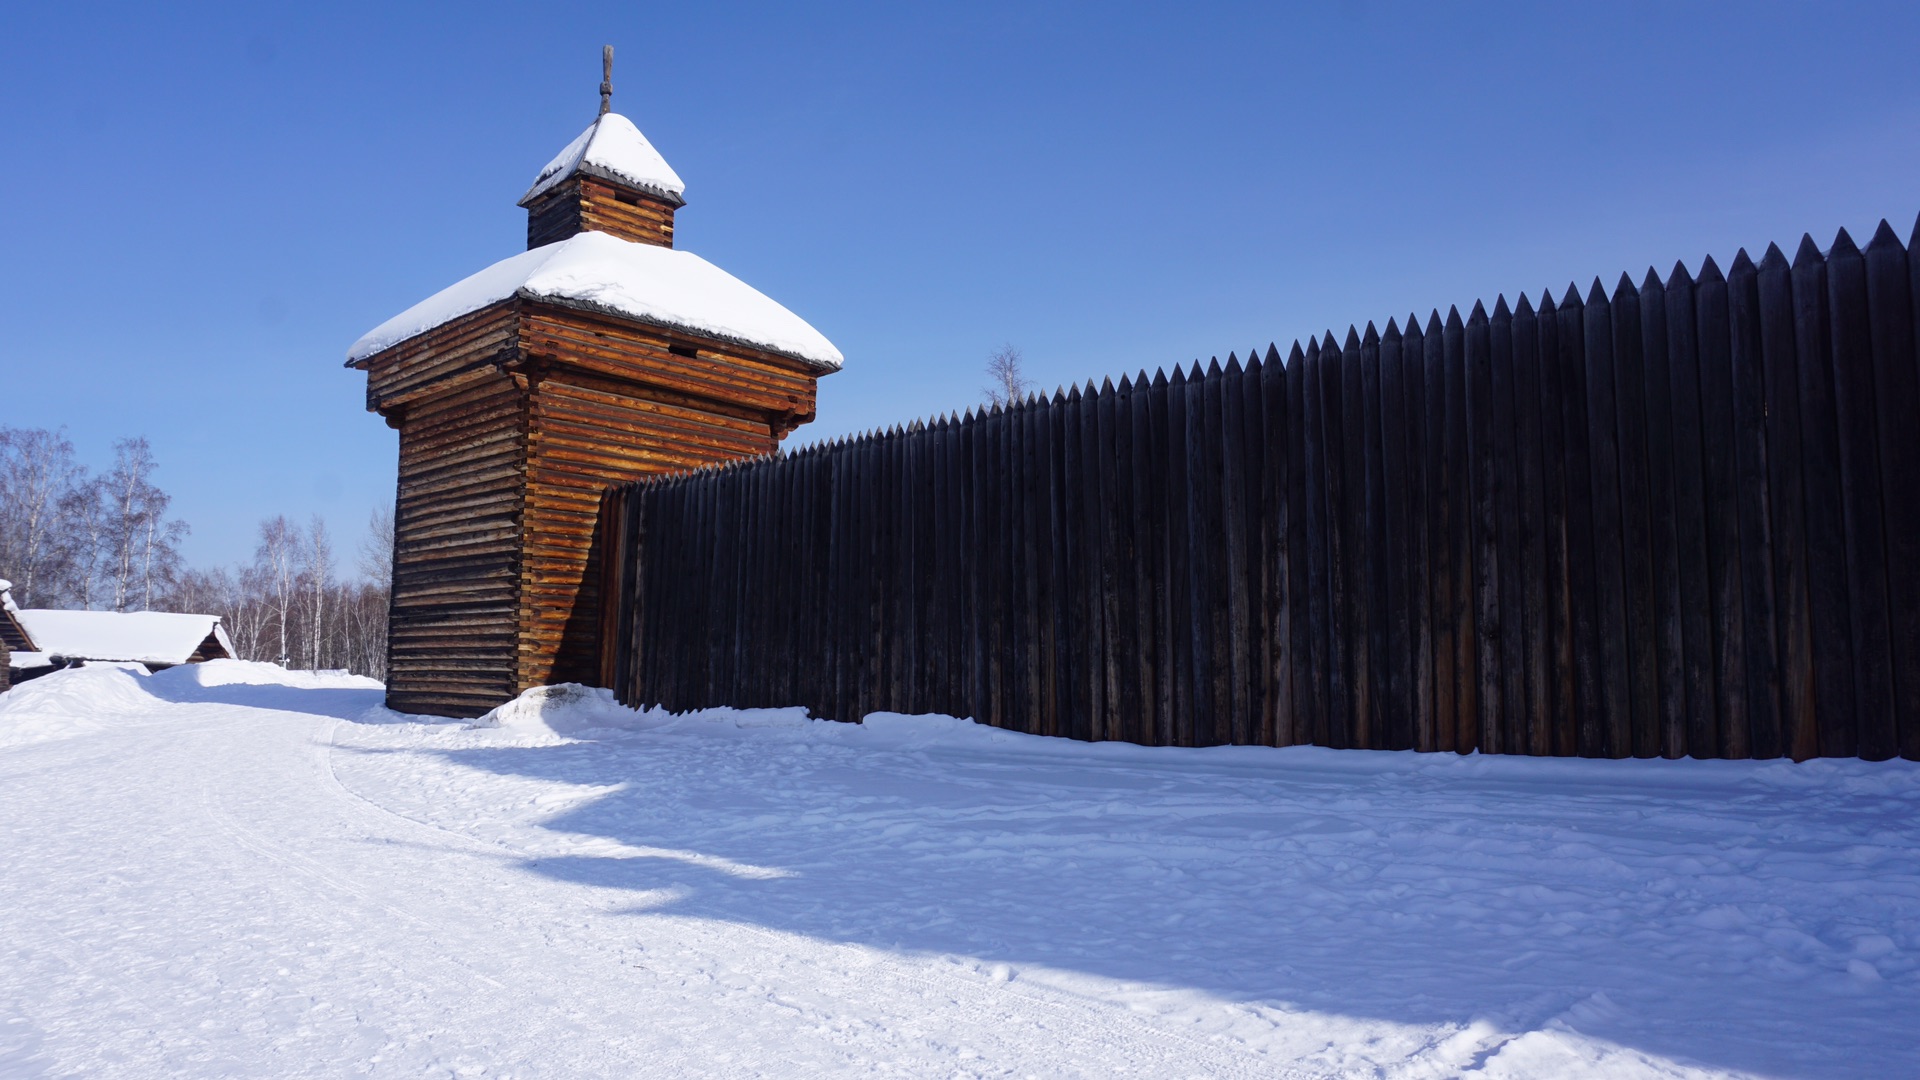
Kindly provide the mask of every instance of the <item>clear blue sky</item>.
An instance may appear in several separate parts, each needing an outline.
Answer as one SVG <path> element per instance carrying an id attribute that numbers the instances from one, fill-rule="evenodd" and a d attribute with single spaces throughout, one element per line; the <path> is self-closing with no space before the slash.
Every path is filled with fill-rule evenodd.
<path id="1" fill-rule="evenodd" d="M 1905 234 L 1920 207 L 1920 9 L 1911 4 L 1409 6 L 1353 3 L 1229 6 L 579 4 L 130 6 L 16 5 L 0 29 L 0 318 L 0 424 L 66 428 L 86 459 L 104 466 L 114 437 L 148 435 L 201 565 L 248 558 L 261 516 L 319 512 L 349 536 L 393 493 L 395 435 L 363 408 L 363 377 L 340 366 L 357 335 L 429 293 L 524 247 L 524 214 L 513 205 L 539 167 L 594 117 L 600 44 L 617 46 L 616 107 L 637 122 L 689 185 L 677 240 L 786 304 L 840 345 L 848 367 L 821 383 L 820 417 L 801 442 L 976 403 L 988 351 L 1012 341 L 1046 386 L 1238 350 L 1418 310 L 1715 256 L 1848 226 L 1861 238 L 1885 215 Z"/>

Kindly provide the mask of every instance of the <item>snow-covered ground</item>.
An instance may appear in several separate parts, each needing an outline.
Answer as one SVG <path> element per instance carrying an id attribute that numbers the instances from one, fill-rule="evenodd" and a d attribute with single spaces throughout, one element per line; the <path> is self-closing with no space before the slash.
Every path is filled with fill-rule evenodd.
<path id="1" fill-rule="evenodd" d="M 1915 1076 L 1920 1059 L 1920 770 L 1907 763 L 1584 762 L 1267 749 L 1171 750 L 1039 740 L 932 718 L 877 717 L 866 726 L 829 725 L 783 711 L 640 717 L 591 694 L 546 694 L 480 727 L 387 714 L 372 683 L 223 661 L 149 676 L 99 665 L 45 676 L 0 700 L 0 1076 L 1385 1076 Z"/>

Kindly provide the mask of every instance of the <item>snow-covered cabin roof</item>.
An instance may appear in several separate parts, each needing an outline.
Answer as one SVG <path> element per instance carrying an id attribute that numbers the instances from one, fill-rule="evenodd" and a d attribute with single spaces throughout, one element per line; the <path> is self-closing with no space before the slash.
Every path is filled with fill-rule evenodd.
<path id="1" fill-rule="evenodd" d="M 518 203 L 523 206 L 575 174 L 595 176 L 657 194 L 677 204 L 683 203 L 684 183 L 653 146 L 631 121 L 620 114 L 610 112 L 602 115 L 541 170 L 532 186 Z"/>
<path id="2" fill-rule="evenodd" d="M 698 256 L 686 251 L 624 240 L 605 233 L 589 231 L 502 260 L 411 307 L 362 336 L 348 351 L 349 365 L 459 317 L 514 295 L 592 310 L 748 346 L 837 371 L 843 364 L 843 355 L 822 334 L 785 307 Z"/>
<path id="3" fill-rule="evenodd" d="M 218 616 L 197 614 L 40 609 L 19 609 L 14 613 L 40 653 L 90 660 L 172 664 L 185 663 L 211 634 L 231 656 L 235 653 Z"/>

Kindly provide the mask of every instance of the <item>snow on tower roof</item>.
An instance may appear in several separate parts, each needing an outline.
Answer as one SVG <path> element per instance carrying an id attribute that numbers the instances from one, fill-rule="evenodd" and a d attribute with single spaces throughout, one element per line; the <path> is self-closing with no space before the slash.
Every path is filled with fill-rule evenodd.
<path id="1" fill-rule="evenodd" d="M 576 173 L 591 175 L 651 192 L 680 204 L 685 187 L 681 179 L 635 125 L 623 115 L 610 112 L 602 115 L 541 170 L 532 186 L 518 203 L 523 206 Z"/>
<path id="2" fill-rule="evenodd" d="M 590 231 L 504 259 L 411 307 L 362 336 L 348 351 L 349 365 L 480 308 L 514 296 L 579 307 L 748 346 L 837 371 L 843 364 L 843 355 L 822 334 L 785 307 L 698 256 L 686 251 L 623 240 L 605 233 Z"/>
<path id="3" fill-rule="evenodd" d="M 19 609 L 14 613 L 40 653 L 90 660 L 175 664 L 187 662 L 209 635 L 214 635 L 230 656 L 235 654 L 218 616 L 197 614 L 40 609 Z"/>

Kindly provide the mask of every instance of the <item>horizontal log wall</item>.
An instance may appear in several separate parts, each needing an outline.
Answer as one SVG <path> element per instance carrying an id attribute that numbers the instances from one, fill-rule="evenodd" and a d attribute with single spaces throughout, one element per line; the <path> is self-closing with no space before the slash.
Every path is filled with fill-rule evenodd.
<path id="1" fill-rule="evenodd" d="M 528 249 L 564 240 L 585 230 L 604 232 L 630 241 L 673 247 L 675 204 L 656 196 L 585 175 L 575 175 L 528 204 Z"/>
<path id="2" fill-rule="evenodd" d="M 736 344 L 725 344 L 653 327 L 636 327 L 632 322 L 550 304 L 521 302 L 524 315 L 519 331 L 518 348 L 530 361 L 566 365 L 583 373 L 663 392 L 663 399 L 687 403 L 701 402 L 797 422 L 809 421 L 814 415 L 815 383 L 820 373 L 794 360 Z"/>
<path id="3" fill-rule="evenodd" d="M 592 543 L 600 498 L 609 483 L 767 454 L 777 443 L 766 421 L 637 397 L 630 386 L 600 382 L 573 370 L 540 379 L 532 392 L 525 494 L 525 542 L 521 573 L 521 626 L 518 667 L 519 687 L 570 681 L 593 682 L 598 679 L 599 575 Z"/>
<path id="4" fill-rule="evenodd" d="M 613 490 L 604 501 L 603 535 L 619 545 L 606 579 L 622 601 L 603 626 L 604 673 L 624 702 L 671 707 L 804 705 L 818 716 L 851 721 L 877 710 L 949 713 L 1031 733 L 1176 745 L 1243 743 L 1596 756 L 1920 758 L 1920 374 L 1916 369 L 1920 234 L 1904 246 L 1885 223 L 1863 253 L 1844 232 L 1825 255 L 1808 238 L 1791 264 L 1777 248 L 1732 264 L 1552 296 L 1331 336 L 1278 355 L 1147 377 Z"/>
<path id="5" fill-rule="evenodd" d="M 367 372 L 367 408 L 398 422 L 411 403 L 499 376 L 502 365 L 517 355 L 519 299 L 509 298 L 452 320 L 432 330 L 409 339 L 353 365 Z"/>
<path id="6" fill-rule="evenodd" d="M 592 540 L 600 495 L 610 484 L 768 454 L 793 425 L 813 415 L 816 375 L 798 362 L 747 348 L 649 331 L 588 312 L 528 302 L 523 305 L 518 345 L 530 386 L 517 688 L 564 681 L 596 681 L 599 673 L 600 570 Z"/>
<path id="7" fill-rule="evenodd" d="M 409 407 L 401 430 L 389 647 L 388 706 L 401 711 L 453 716 L 476 716 L 516 694 L 515 675 L 522 500 L 524 496 L 526 393 L 514 379 L 495 370 L 483 378 Z"/>

